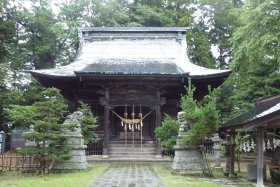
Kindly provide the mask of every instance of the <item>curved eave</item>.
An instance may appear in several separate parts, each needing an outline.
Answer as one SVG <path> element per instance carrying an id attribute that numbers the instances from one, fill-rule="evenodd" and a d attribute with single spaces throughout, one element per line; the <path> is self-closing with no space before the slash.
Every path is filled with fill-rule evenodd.
<path id="1" fill-rule="evenodd" d="M 229 71 L 225 71 L 220 73 L 211 74 L 201 75 L 189 75 L 190 78 L 194 80 L 205 79 L 209 79 L 213 78 L 214 79 L 219 78 L 217 79 L 222 78 L 226 78 L 230 75 L 232 71 L 231 70 L 227 70 Z"/>
<path id="2" fill-rule="evenodd" d="M 169 74 L 151 73 L 143 73 L 139 74 L 133 73 L 115 73 L 91 72 L 84 72 L 74 71 L 75 74 L 79 77 L 85 76 L 98 77 L 176 77 L 185 78 L 189 76 L 189 73 L 177 74 Z"/>
<path id="3" fill-rule="evenodd" d="M 44 73 L 35 71 L 29 71 L 30 74 L 35 78 L 42 78 L 57 79 L 73 79 L 78 78 L 74 75 L 57 75 Z"/>
<path id="4" fill-rule="evenodd" d="M 226 78 L 230 75 L 231 71 L 226 71 L 221 73 L 202 75 L 190 75 L 189 73 L 175 74 L 171 74 L 151 73 L 144 73 L 140 74 L 132 73 L 131 74 L 127 73 L 115 73 L 95 72 L 88 72 L 74 71 L 75 75 L 60 75 L 50 74 L 34 71 L 29 71 L 29 72 L 33 77 L 38 78 L 42 78 L 61 79 L 74 79 L 81 76 L 91 76 L 102 77 L 106 76 L 111 77 L 118 77 L 122 76 L 129 77 L 133 76 L 134 77 L 140 77 L 144 76 L 145 77 L 149 76 L 154 77 L 181 77 L 190 78 L 194 80 L 205 79 L 209 79 L 214 78 L 212 79 L 221 78 Z"/>
<path id="5" fill-rule="evenodd" d="M 69 88 L 73 89 L 77 86 L 78 78 L 75 76 L 56 76 L 39 72 L 31 71 L 28 72 L 38 81 L 38 82 L 47 87 L 55 87 L 61 90 L 62 91 Z"/>

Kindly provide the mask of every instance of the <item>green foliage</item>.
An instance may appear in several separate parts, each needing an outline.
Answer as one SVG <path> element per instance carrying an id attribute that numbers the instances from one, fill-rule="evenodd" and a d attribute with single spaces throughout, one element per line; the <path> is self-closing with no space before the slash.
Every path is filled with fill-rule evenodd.
<path id="1" fill-rule="evenodd" d="M 240 24 L 238 21 L 238 17 L 240 13 L 238 8 L 242 6 L 242 2 L 239 0 L 232 1 L 226 0 L 218 0 L 214 1 L 202 0 L 198 1 L 199 6 L 198 10 L 202 11 L 201 17 L 202 23 L 199 25 L 203 25 L 205 34 L 209 44 L 205 46 L 211 47 L 215 46 L 217 49 L 213 58 L 216 62 L 211 64 L 220 69 L 225 69 L 229 68 L 229 66 L 232 60 L 232 47 L 229 41 L 231 37 L 233 32 Z M 209 50 L 203 49 L 205 50 L 200 50 L 206 52 L 211 50 L 207 49 Z M 206 57 L 205 53 L 202 57 Z"/>
<path id="2" fill-rule="evenodd" d="M 235 20 L 238 26 L 234 31 L 230 39 L 233 55 L 233 61 L 231 66 L 233 71 L 230 77 L 220 89 L 216 93 L 218 104 L 217 108 L 221 111 L 223 122 L 224 122 L 249 110 L 255 103 L 258 99 L 280 93 L 280 87 L 279 82 L 280 76 L 279 72 L 280 58 L 280 49 L 279 45 L 280 41 L 279 20 L 280 10 L 278 5 L 278 1 L 268 1 L 264 0 L 259 3 L 255 1 L 246 1 L 243 8 L 236 9 L 235 11 L 239 16 Z"/>
<path id="3" fill-rule="evenodd" d="M 215 68 L 215 61 L 213 56 L 211 52 L 211 44 L 207 35 L 207 34 L 204 29 L 206 29 L 200 24 L 196 24 L 195 26 L 194 24 L 192 29 L 187 31 L 187 40 L 188 50 L 188 54 L 192 62 L 198 65 L 209 68 Z"/>
<path id="4" fill-rule="evenodd" d="M 181 100 L 181 105 L 182 109 L 185 113 L 186 121 L 191 124 L 191 128 L 188 132 L 184 138 L 184 140 L 186 144 L 194 145 L 198 145 L 206 138 L 204 137 L 208 137 L 217 130 L 220 123 L 220 117 L 218 111 L 216 107 L 215 99 L 211 93 L 209 89 L 210 94 L 204 97 L 203 101 L 197 102 L 199 101 L 194 100 L 193 95 L 195 88 L 190 84 L 190 80 L 189 82 L 189 87 L 187 90 L 187 94 L 182 97 Z"/>
<path id="5" fill-rule="evenodd" d="M 9 56 L 11 53 L 11 48 L 15 41 L 14 40 L 15 34 L 16 36 L 15 20 L 13 19 L 15 15 L 15 11 L 13 7 L 11 6 L 9 6 L 9 1 L 7 0 L 0 0 L 0 64 L 3 63 L 7 63 L 8 61 Z"/>
<path id="6" fill-rule="evenodd" d="M 81 102 L 80 101 L 80 106 L 77 110 L 83 113 L 83 115 L 81 127 L 82 132 L 85 142 L 85 144 L 90 144 L 88 143 L 94 142 L 98 140 L 98 136 L 94 133 L 94 130 L 97 126 L 97 118 L 92 114 L 90 106 Z"/>
<path id="7" fill-rule="evenodd" d="M 67 128 L 62 124 L 63 118 L 66 112 L 67 106 L 62 97 L 57 89 L 53 88 L 47 88 L 39 94 L 42 96 L 40 100 L 36 102 L 29 106 L 25 106 L 15 105 L 9 109 L 9 113 L 10 119 L 13 124 L 15 128 L 28 129 L 30 125 L 34 126 L 34 132 L 31 131 L 22 135 L 31 140 L 32 140 L 36 143 L 36 147 L 25 147 L 21 149 L 21 152 L 32 155 L 37 155 L 41 157 L 40 164 L 39 173 L 43 173 L 48 169 L 49 163 L 55 160 L 60 159 L 65 159 L 70 157 L 66 155 L 68 154 L 69 148 L 61 147 L 56 145 L 61 145 L 65 141 L 65 137 L 61 133 L 62 129 Z"/>
<path id="8" fill-rule="evenodd" d="M 174 150 L 173 147 L 176 143 L 176 141 L 178 133 L 179 125 L 177 121 L 177 120 L 166 114 L 165 115 L 165 116 L 161 126 L 156 128 L 155 130 L 155 134 L 158 139 L 162 142 L 163 147 L 163 151 L 168 154 L 174 154 Z"/>
<path id="9" fill-rule="evenodd" d="M 260 5 L 255 9 L 245 9 L 240 17 L 240 21 L 242 25 L 235 31 L 233 36 L 231 40 L 233 44 L 234 60 L 234 64 L 233 68 L 238 71 L 241 70 L 240 73 L 245 73 L 250 70 L 253 70 L 262 64 L 268 64 L 273 66 L 275 64 L 279 65 L 280 50 L 279 43 L 280 33 L 279 29 L 280 9 L 278 5 L 277 1 L 267 1 Z"/>

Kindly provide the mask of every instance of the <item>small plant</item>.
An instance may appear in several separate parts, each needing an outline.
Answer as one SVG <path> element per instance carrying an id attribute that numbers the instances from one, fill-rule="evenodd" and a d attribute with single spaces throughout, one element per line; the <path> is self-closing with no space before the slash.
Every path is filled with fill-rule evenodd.
<path id="1" fill-rule="evenodd" d="M 176 141 L 178 133 L 179 125 L 177 121 L 177 120 L 166 114 L 165 115 L 164 120 L 161 127 L 156 128 L 155 130 L 155 134 L 157 138 L 161 141 L 163 146 L 163 150 L 166 154 L 170 154 L 174 155 L 174 151 L 173 147 L 176 143 Z"/>

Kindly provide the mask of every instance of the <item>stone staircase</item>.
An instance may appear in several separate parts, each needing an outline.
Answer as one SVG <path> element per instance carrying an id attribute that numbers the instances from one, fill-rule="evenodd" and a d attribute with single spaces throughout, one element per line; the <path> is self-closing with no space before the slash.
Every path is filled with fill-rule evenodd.
<path id="1" fill-rule="evenodd" d="M 126 144 L 125 145 L 125 140 L 121 140 L 117 138 L 113 138 L 115 139 L 110 140 L 108 145 L 109 151 L 109 158 L 113 159 L 122 160 L 150 160 L 155 158 L 156 154 L 156 145 L 155 141 L 150 138 L 144 138 L 142 141 L 142 150 L 141 147 L 141 141 L 138 139 L 134 140 L 134 146 L 133 144 L 133 140 L 129 139 L 128 139 Z"/>

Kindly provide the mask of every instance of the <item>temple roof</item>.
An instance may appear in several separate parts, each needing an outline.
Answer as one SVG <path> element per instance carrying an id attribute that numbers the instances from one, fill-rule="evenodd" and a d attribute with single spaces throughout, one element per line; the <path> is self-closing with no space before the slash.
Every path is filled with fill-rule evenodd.
<path id="1" fill-rule="evenodd" d="M 227 77 L 231 71 L 225 70 L 208 69 L 191 63 L 187 55 L 186 38 L 185 34 L 186 28 L 153 27 L 135 28 L 109 28 L 103 27 L 99 28 L 93 27 L 88 28 L 80 28 L 81 38 L 79 53 L 75 61 L 68 65 L 60 67 L 54 69 L 38 70 L 31 71 L 31 74 L 36 77 L 46 76 L 49 77 L 73 77 L 85 75 L 106 75 L 162 75 L 192 77 Z"/>
<path id="2" fill-rule="evenodd" d="M 263 125 L 262 123 L 264 120 L 267 124 L 270 120 L 274 120 L 273 116 L 279 116 L 280 118 L 280 94 L 276 95 L 259 100 L 253 108 L 247 112 L 223 124 L 221 128 L 224 129 L 247 128 L 251 126 L 258 125 Z"/>

